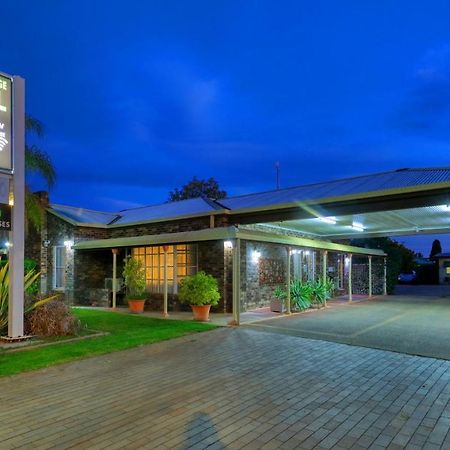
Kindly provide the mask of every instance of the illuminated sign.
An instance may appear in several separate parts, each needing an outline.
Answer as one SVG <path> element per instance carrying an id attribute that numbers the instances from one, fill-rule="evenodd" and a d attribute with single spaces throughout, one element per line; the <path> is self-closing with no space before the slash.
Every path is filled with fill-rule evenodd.
<path id="1" fill-rule="evenodd" d="M 12 79 L 0 74 L 0 170 L 12 172 Z"/>
<path id="2" fill-rule="evenodd" d="M 0 230 L 9 231 L 13 230 L 12 229 L 11 224 L 11 207 L 7 204 L 0 204 Z"/>

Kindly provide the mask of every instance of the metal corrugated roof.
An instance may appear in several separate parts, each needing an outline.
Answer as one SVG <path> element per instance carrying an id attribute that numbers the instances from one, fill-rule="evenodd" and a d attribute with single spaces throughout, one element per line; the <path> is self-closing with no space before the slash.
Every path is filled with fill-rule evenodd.
<path id="1" fill-rule="evenodd" d="M 318 204 L 337 199 L 343 201 L 352 198 L 358 198 L 440 187 L 450 188 L 450 166 L 445 168 L 401 169 L 394 171 L 318 183 L 271 191 L 227 198 L 217 202 L 204 198 L 198 198 L 124 210 L 114 213 L 107 213 L 60 205 L 51 205 L 51 211 L 63 218 L 80 225 L 115 226 L 121 226 L 154 221 L 174 220 L 180 218 L 200 216 L 229 211 L 229 212 L 259 210 L 288 207 L 310 202 Z"/>
<path id="2" fill-rule="evenodd" d="M 178 218 L 202 215 L 208 215 L 223 208 L 208 199 L 200 198 L 186 200 L 151 206 L 147 206 L 124 210 L 114 213 L 108 213 L 69 206 L 59 205 L 51 205 L 51 211 L 55 213 L 59 216 L 77 224 L 85 225 L 122 226 L 135 223 L 163 220 L 169 220 Z"/>
<path id="3" fill-rule="evenodd" d="M 450 167 L 443 168 L 405 169 L 331 181 L 324 182 L 253 194 L 231 197 L 220 201 L 220 203 L 231 210 L 236 210 L 269 207 L 279 205 L 294 204 L 304 202 L 317 202 L 331 198 L 351 196 L 393 190 L 406 190 L 413 187 L 446 183 L 450 184 Z"/>
<path id="4" fill-rule="evenodd" d="M 108 213 L 63 205 L 55 204 L 51 204 L 51 210 L 59 216 L 69 220 L 78 224 L 89 224 L 106 225 L 112 222 L 118 218 L 118 215 L 114 213 Z"/>
<path id="5" fill-rule="evenodd" d="M 160 205 L 148 206 L 120 211 L 118 214 L 120 218 L 114 222 L 114 225 L 126 225 L 132 223 L 148 221 L 153 221 L 165 219 L 172 219 L 186 216 L 207 215 L 221 208 L 204 198 L 195 198 L 192 199 L 174 202 L 166 203 Z"/>

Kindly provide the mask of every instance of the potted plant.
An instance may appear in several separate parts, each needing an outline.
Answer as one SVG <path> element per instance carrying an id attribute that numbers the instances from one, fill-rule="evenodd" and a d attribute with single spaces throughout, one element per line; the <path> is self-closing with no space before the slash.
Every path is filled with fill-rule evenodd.
<path id="1" fill-rule="evenodd" d="M 194 320 L 203 321 L 209 321 L 209 313 L 211 305 L 217 305 L 220 298 L 217 281 L 213 276 L 207 274 L 203 271 L 199 271 L 195 275 L 187 276 L 181 280 L 178 293 L 181 302 L 186 302 L 190 304 L 193 312 Z"/>
<path id="2" fill-rule="evenodd" d="M 287 293 L 285 288 L 281 286 L 277 286 L 274 291 L 273 294 L 275 298 L 271 298 L 270 309 L 273 313 L 274 312 L 284 313 L 286 311 L 286 307 Z"/>
<path id="3" fill-rule="evenodd" d="M 142 260 L 129 256 L 124 260 L 123 277 L 127 292 L 126 293 L 126 297 L 130 312 L 138 314 L 143 312 L 146 298 L 145 291 L 146 284 L 145 275 L 145 271 Z"/>

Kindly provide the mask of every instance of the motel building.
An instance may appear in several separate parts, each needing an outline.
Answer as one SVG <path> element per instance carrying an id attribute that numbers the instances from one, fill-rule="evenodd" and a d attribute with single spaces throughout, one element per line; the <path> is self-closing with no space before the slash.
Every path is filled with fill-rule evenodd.
<path id="1" fill-rule="evenodd" d="M 147 309 L 163 311 L 165 298 L 168 305 L 168 311 L 180 309 L 177 297 L 178 284 L 184 276 L 203 270 L 217 278 L 221 294 L 221 302 L 212 312 L 233 313 L 234 322 L 239 323 L 241 313 L 269 306 L 274 297 L 273 293 L 276 286 L 287 286 L 292 279 L 311 280 L 332 277 L 339 296 L 350 301 L 359 295 L 372 296 L 386 294 L 386 255 L 379 249 L 362 248 L 351 245 L 352 240 L 358 238 L 444 232 L 450 231 L 450 168 L 429 168 L 425 169 L 404 169 L 216 200 L 201 198 L 130 209 L 112 213 L 49 203 L 45 223 L 39 235 L 30 236 L 26 248 L 27 256 L 39 261 L 42 273 L 41 286 L 42 293 L 61 292 L 69 303 L 77 305 L 112 306 L 123 302 L 122 267 L 124 258 L 129 254 L 141 258 L 145 266 L 148 296 Z"/>

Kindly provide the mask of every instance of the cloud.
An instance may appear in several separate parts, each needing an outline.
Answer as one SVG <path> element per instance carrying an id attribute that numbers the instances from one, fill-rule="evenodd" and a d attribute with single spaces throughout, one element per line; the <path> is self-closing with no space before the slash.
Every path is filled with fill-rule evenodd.
<path id="1" fill-rule="evenodd" d="M 419 133 L 433 134 L 437 137 L 450 135 L 450 46 L 446 45 L 440 48 L 428 51 L 425 56 L 421 59 L 414 73 L 413 86 L 408 95 L 404 100 L 395 118 L 395 126 L 403 130 Z"/>

